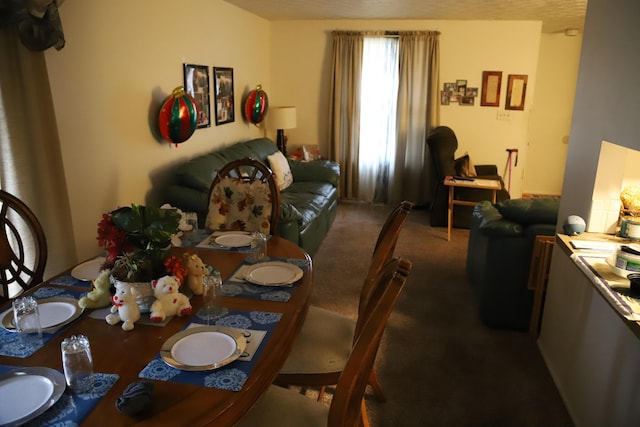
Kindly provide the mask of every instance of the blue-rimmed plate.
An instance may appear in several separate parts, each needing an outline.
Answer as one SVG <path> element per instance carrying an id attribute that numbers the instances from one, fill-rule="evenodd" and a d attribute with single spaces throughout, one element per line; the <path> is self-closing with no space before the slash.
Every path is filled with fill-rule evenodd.
<path id="1" fill-rule="evenodd" d="M 43 367 L 30 367 L 26 368 L 19 368 L 0 375 L 0 426 L 15 426 L 25 423 L 43 413 L 57 402 L 64 392 L 66 387 L 64 375 L 56 370 Z"/>

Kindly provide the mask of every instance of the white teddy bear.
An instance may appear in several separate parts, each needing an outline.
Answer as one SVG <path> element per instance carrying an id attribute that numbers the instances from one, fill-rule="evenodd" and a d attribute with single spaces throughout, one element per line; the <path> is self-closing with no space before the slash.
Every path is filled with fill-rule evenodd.
<path id="1" fill-rule="evenodd" d="M 150 319 L 155 322 L 163 322 L 167 317 L 176 315 L 181 316 L 190 314 L 192 309 L 191 305 L 187 296 L 179 292 L 180 282 L 176 276 L 168 276 L 168 275 L 153 281 L 152 285 L 156 299 L 151 308 Z"/>
<path id="2" fill-rule="evenodd" d="M 117 281 L 115 285 L 115 293 L 111 300 L 113 304 L 109 313 L 105 318 L 108 324 L 113 325 L 123 321 L 122 329 L 126 331 L 132 330 L 134 327 L 134 323 L 140 319 L 140 313 L 138 305 L 136 301 L 136 293 L 135 289 L 125 282 Z"/>

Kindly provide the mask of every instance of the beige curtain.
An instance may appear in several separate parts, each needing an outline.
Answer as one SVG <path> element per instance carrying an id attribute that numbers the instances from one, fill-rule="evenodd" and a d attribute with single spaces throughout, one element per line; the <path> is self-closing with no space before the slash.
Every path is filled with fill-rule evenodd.
<path id="1" fill-rule="evenodd" d="M 394 174 L 390 179 L 387 201 L 395 204 L 403 200 L 409 200 L 421 206 L 426 206 L 432 197 L 431 172 L 431 162 L 426 141 L 428 133 L 431 129 L 439 124 L 439 91 L 438 87 L 439 65 L 439 32 L 404 32 L 399 34 L 399 80 L 397 126 L 398 130 Z"/>
<path id="2" fill-rule="evenodd" d="M 341 171 L 339 190 L 340 198 L 353 199 L 358 199 L 358 158 L 359 144 L 360 110 L 358 101 L 360 97 L 360 81 L 363 51 L 363 33 L 345 32 L 333 32 L 332 60 L 333 66 L 331 79 L 330 122 L 330 158 L 340 163 Z"/>
<path id="3" fill-rule="evenodd" d="M 426 141 L 428 131 L 439 124 L 439 105 L 438 86 L 439 64 L 439 32 L 428 31 L 391 33 L 387 32 L 354 32 L 334 31 L 332 35 L 333 40 L 330 112 L 330 158 L 341 164 L 340 198 L 359 200 L 358 165 L 360 114 L 359 106 L 362 65 L 363 41 L 365 36 L 399 36 L 399 86 L 397 122 L 398 136 L 394 166 L 388 169 L 395 171 L 377 192 L 382 192 L 381 199 L 393 203 L 408 199 L 419 205 L 427 205 L 431 198 L 430 189 L 430 162 Z"/>
<path id="4" fill-rule="evenodd" d="M 28 50 L 21 42 L 14 26 L 0 29 L 0 188 L 17 196 L 33 210 L 44 228 L 49 249 L 45 278 L 71 267 L 76 261 L 76 256 L 71 217 L 60 146 L 44 54 Z"/>

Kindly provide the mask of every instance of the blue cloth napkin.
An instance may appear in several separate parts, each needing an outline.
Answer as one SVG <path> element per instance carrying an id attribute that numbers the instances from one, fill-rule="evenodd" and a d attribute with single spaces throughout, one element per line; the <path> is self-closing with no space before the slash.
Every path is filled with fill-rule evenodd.
<path id="1" fill-rule="evenodd" d="M 119 375 L 111 374 L 95 373 L 93 386 L 90 392 L 80 394 L 74 393 L 67 389 L 55 404 L 45 412 L 34 419 L 23 425 L 36 427 L 48 426 L 79 426 L 97 404 L 107 393 L 118 379 Z M 0 373 L 8 372 L 19 367 L 14 366 L 0 365 Z"/>
<path id="2" fill-rule="evenodd" d="M 210 371 L 185 371 L 174 368 L 164 362 L 159 353 L 139 374 L 140 378 L 152 379 L 197 385 L 204 387 L 235 391 L 240 391 L 250 374 L 266 342 L 281 318 L 282 314 L 266 312 L 238 310 L 231 309 L 214 321 L 214 325 L 243 329 L 263 330 L 267 333 L 250 361 L 237 360 L 221 368 Z M 192 323 L 207 324 L 207 318 L 198 314 L 192 319 Z"/>
<path id="3" fill-rule="evenodd" d="M 43 340 L 31 340 L 24 342 L 16 332 L 10 331 L 4 328 L 0 327 L 0 355 L 13 357 L 24 358 L 29 357 L 42 347 L 55 336 L 65 329 L 67 325 L 63 325 L 53 333 L 48 333 L 42 332 Z M 62 298 L 72 298 L 79 299 L 86 291 L 64 289 L 51 287 L 42 287 L 33 294 L 36 299 L 53 298 L 53 297 Z M 4 316 L 6 311 L 0 315 Z"/>

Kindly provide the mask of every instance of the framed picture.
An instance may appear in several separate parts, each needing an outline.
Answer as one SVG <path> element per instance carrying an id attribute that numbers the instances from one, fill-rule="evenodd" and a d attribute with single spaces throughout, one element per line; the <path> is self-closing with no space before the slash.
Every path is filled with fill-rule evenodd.
<path id="1" fill-rule="evenodd" d="M 456 80 L 456 89 L 460 97 L 465 96 L 466 92 L 467 84 L 467 80 Z"/>
<path id="2" fill-rule="evenodd" d="M 184 64 L 184 83 L 185 91 L 195 99 L 196 103 L 198 116 L 196 124 L 197 128 L 211 127 L 210 112 L 209 77 L 209 70 L 208 66 L 189 64 Z"/>
<path id="3" fill-rule="evenodd" d="M 509 75 L 505 109 L 508 110 L 524 110 L 527 83 L 528 75 Z"/>
<path id="4" fill-rule="evenodd" d="M 450 95 L 457 91 L 455 83 L 444 83 L 443 87 L 444 91 L 448 93 Z"/>
<path id="5" fill-rule="evenodd" d="M 460 99 L 460 105 L 473 106 L 475 101 L 475 97 L 471 96 L 461 96 Z"/>
<path id="6" fill-rule="evenodd" d="M 483 71 L 481 99 L 480 106 L 490 106 L 499 107 L 502 75 L 502 71 Z"/>
<path id="7" fill-rule="evenodd" d="M 449 92 L 448 92 L 444 90 L 440 92 L 440 104 L 443 105 L 449 105 Z"/>
<path id="8" fill-rule="evenodd" d="M 467 88 L 465 96 L 477 97 L 478 95 L 478 88 Z"/>
<path id="9" fill-rule="evenodd" d="M 233 122 L 235 120 L 233 70 L 233 68 L 219 67 L 214 67 L 215 93 L 216 126 L 217 125 Z"/>

